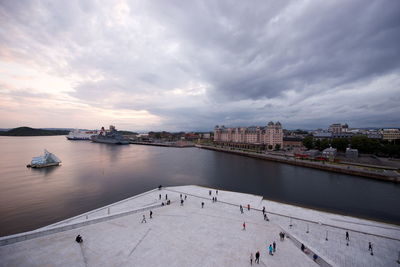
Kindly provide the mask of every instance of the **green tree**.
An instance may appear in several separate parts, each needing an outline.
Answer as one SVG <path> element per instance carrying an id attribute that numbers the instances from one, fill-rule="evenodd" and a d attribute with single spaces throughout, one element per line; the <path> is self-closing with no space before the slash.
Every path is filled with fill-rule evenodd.
<path id="1" fill-rule="evenodd" d="M 340 151 L 344 152 L 348 146 L 349 142 L 349 140 L 344 138 L 334 138 L 331 143 L 332 147 L 336 148 L 339 152 Z"/>
<path id="2" fill-rule="evenodd" d="M 306 136 L 303 140 L 303 145 L 308 149 L 310 149 L 314 148 L 313 139 L 313 137 L 311 136 Z"/>
<path id="3" fill-rule="evenodd" d="M 323 150 L 329 147 L 330 147 L 330 141 L 328 139 L 324 139 L 321 141 L 320 150 Z"/>
<path id="4" fill-rule="evenodd" d="M 380 151 L 381 149 L 381 145 L 377 140 L 368 138 L 367 136 L 353 136 L 351 139 L 351 144 L 352 148 L 358 149 L 360 153 L 376 153 Z"/>
<path id="5" fill-rule="evenodd" d="M 276 152 L 277 151 L 280 150 L 281 147 L 280 144 L 276 144 L 275 147 Z"/>
<path id="6" fill-rule="evenodd" d="M 319 151 L 321 148 L 321 140 L 320 139 L 316 139 L 314 142 L 314 148 L 318 149 Z"/>

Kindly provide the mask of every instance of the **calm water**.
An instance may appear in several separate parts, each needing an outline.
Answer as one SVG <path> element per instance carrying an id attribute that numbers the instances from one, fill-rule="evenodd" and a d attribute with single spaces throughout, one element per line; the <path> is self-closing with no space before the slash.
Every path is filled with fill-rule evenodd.
<path id="1" fill-rule="evenodd" d="M 154 188 L 161 184 L 166 186 L 195 184 L 262 195 L 268 198 L 353 215 L 400 223 L 400 211 L 398 207 L 400 200 L 400 185 L 350 176 L 253 159 L 230 154 L 192 148 L 182 149 L 135 145 L 119 146 L 92 143 L 85 141 L 68 141 L 62 136 L 55 137 L 0 137 L 0 236 L 31 230 L 120 200 Z M 32 157 L 42 154 L 44 147 L 56 154 L 63 162 L 62 166 L 39 170 L 25 167 Z"/>

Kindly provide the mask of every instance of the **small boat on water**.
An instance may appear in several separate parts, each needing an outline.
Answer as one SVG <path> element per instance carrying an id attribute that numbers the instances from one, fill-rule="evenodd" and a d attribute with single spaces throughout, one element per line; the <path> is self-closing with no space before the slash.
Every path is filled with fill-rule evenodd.
<path id="1" fill-rule="evenodd" d="M 44 155 L 43 156 L 33 157 L 31 163 L 26 166 L 28 167 L 37 168 L 41 168 L 60 165 L 61 161 L 59 158 L 52 153 L 48 152 L 45 148 L 44 153 Z"/>
<path id="2" fill-rule="evenodd" d="M 68 135 L 65 137 L 69 140 L 90 140 L 91 138 L 91 136 L 99 134 L 100 133 L 96 130 L 94 131 L 90 131 L 84 130 L 75 129 L 71 131 L 70 131 Z"/>

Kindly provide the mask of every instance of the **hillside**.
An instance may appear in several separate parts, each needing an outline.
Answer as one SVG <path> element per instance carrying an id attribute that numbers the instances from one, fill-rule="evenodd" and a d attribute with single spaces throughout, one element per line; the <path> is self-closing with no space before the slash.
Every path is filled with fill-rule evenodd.
<path id="1" fill-rule="evenodd" d="M 36 129 L 28 127 L 19 127 L 7 131 L 1 132 L 0 133 L 1 136 L 43 136 L 62 135 L 67 135 L 69 131 L 65 130 L 50 130 Z"/>

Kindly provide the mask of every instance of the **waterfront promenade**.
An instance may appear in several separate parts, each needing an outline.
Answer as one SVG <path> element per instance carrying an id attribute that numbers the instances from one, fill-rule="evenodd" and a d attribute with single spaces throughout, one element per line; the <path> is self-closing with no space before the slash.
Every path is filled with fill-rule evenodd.
<path id="1" fill-rule="evenodd" d="M 152 190 L 139 195 L 34 231 L 0 238 L 0 266 L 168 266 L 249 266 L 250 253 L 261 252 L 260 266 L 398 266 L 397 259 L 400 246 L 400 226 L 381 223 L 312 210 L 265 200 L 260 196 L 219 190 L 217 195 L 216 190 L 197 186 L 181 186 Z M 274 240 L 277 245 L 276 253 L 272 256 L 268 255 L 267 248 Z M 278 234 L 283 230 L 290 237 L 280 242 Z M 75 237 L 79 233 L 85 241 L 81 244 L 75 243 Z M 265 221 L 261 210 L 265 205 L 269 221 Z M 368 241 L 373 243 L 374 256 L 368 250 Z M 350 233 L 349 246 L 346 245 L 345 230 Z M 166 195 L 172 204 L 162 206 Z M 301 242 L 305 245 L 307 254 L 300 250 Z M 312 258 L 315 252 L 319 257 L 315 263 Z M 181 207 L 180 200 L 181 193 L 183 199 L 187 198 Z M 246 230 L 242 229 L 242 223 L 246 221 Z M 243 205 L 244 213 L 240 212 L 239 205 Z M 153 219 L 149 218 L 150 209 L 153 213 Z M 147 222 L 141 223 L 144 214 Z M 212 202 L 212 197 L 217 197 L 217 202 Z M 203 201 L 205 208 L 200 208 Z M 251 210 L 246 210 L 249 203 Z"/>

